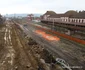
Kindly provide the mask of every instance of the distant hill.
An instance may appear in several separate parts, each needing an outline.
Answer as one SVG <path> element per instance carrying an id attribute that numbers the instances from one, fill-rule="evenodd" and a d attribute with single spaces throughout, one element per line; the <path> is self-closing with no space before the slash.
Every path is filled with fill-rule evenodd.
<path id="1" fill-rule="evenodd" d="M 30 14 L 7 14 L 3 16 L 8 17 L 25 17 Z M 43 14 L 34 14 L 33 13 L 34 17 L 39 17 Z"/>

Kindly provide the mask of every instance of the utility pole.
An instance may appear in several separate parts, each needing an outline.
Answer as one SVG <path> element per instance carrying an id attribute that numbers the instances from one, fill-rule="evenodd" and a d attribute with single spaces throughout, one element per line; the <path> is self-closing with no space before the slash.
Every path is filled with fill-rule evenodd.
<path id="1" fill-rule="evenodd" d="M 54 29 L 54 18 L 53 20 L 53 31 Z"/>

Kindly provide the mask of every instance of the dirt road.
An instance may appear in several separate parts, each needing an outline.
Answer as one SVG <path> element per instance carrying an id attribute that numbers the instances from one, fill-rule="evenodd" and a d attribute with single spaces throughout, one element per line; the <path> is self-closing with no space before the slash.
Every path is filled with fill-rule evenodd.
<path id="1" fill-rule="evenodd" d="M 5 25 L 2 29 L 1 27 L 1 33 L 0 33 L 2 40 L 1 38 L 1 43 L 2 45 L 0 47 L 1 52 L 0 50 L 0 57 L 1 55 L 0 60 L 0 70 L 18 70 L 16 69 L 21 70 L 28 70 L 29 67 L 29 70 L 33 70 L 31 69 L 36 70 L 37 68 L 37 63 L 34 59 L 33 62 L 33 64 L 31 60 L 34 58 L 31 58 L 32 56 L 29 58 L 27 53 L 26 55 L 26 51 L 22 48 L 25 46 L 21 44 L 23 43 L 21 43 L 18 35 L 18 31 L 16 31 L 15 27 L 14 29 L 14 24 L 11 22 L 12 23 L 6 22 L 6 27 Z"/>

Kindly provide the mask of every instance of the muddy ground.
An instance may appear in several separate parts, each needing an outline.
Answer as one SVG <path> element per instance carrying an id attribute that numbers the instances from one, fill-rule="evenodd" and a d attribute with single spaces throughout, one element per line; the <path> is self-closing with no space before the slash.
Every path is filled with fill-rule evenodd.
<path id="1" fill-rule="evenodd" d="M 4 26 L 0 27 L 0 70 L 63 70 L 59 64 L 56 64 L 56 62 L 52 55 L 45 49 L 41 46 L 39 45 L 28 36 L 25 35 L 22 30 L 11 21 L 7 21 L 3 24 L 5 24 Z"/>

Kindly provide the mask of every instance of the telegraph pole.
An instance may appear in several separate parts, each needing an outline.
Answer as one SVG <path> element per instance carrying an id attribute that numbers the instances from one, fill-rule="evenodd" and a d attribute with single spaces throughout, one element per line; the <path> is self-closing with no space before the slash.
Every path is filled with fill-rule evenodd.
<path id="1" fill-rule="evenodd" d="M 53 31 L 54 29 L 54 18 L 53 20 Z"/>

